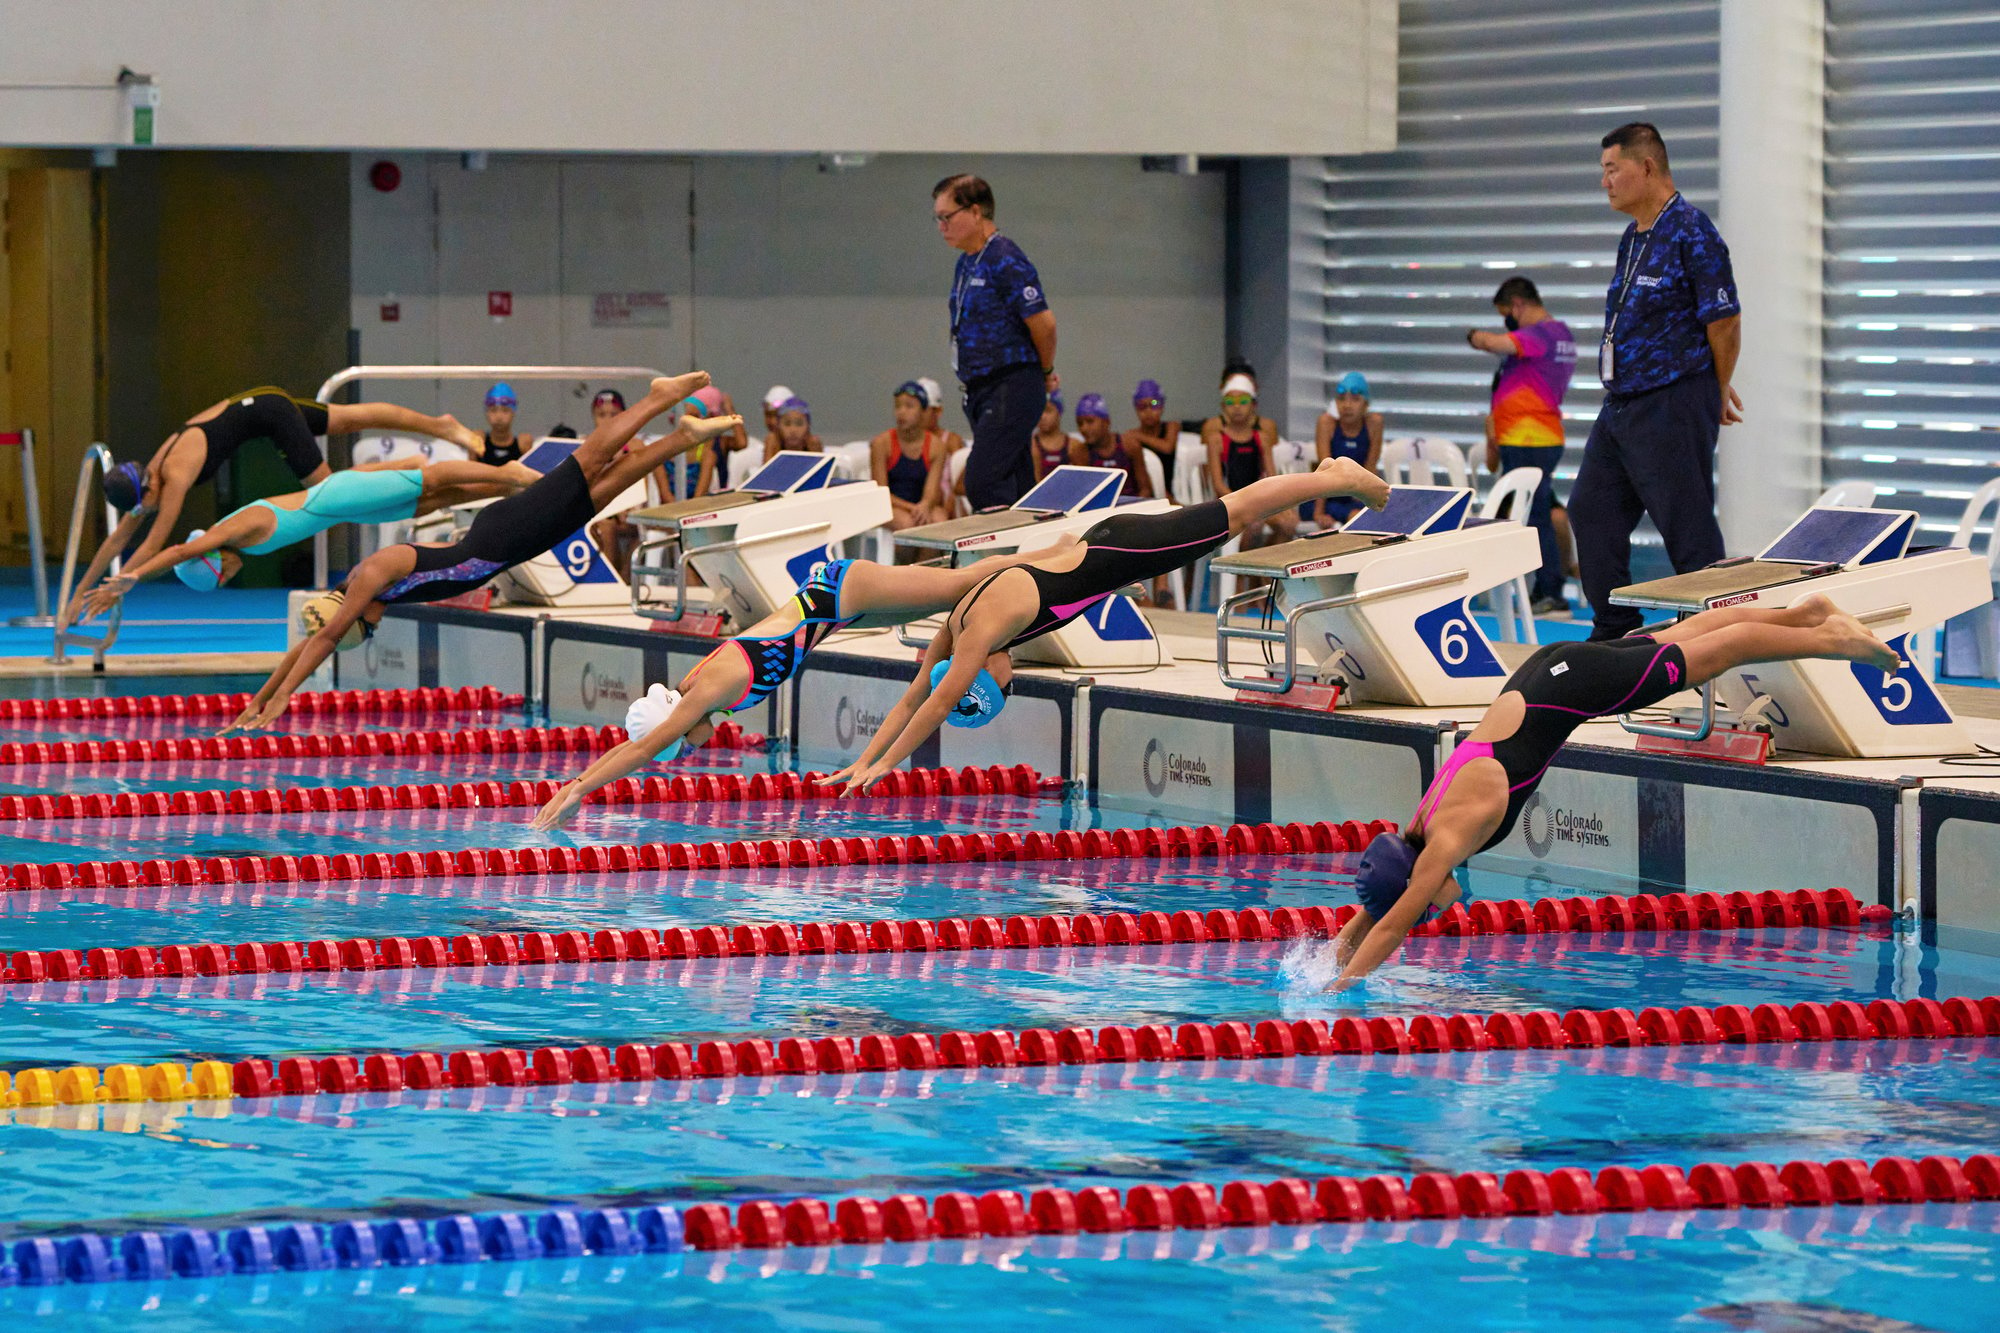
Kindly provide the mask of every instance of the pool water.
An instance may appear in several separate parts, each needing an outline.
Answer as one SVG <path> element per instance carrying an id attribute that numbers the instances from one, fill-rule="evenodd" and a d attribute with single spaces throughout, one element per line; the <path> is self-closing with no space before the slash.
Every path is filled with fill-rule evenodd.
<path id="1" fill-rule="evenodd" d="M 571 1208 L 1303 1177 L 1983 1153 L 2000 1138 L 2000 1037 L 1734 1046 L 1390 1055 L 789 1076 L 19 1108 L 0 1112 L 0 1238 Z M 51 1315 L 78 1329 L 752 1327 L 935 1329 L 1076 1321 L 1346 1327 L 1970 1330 L 1992 1326 L 1999 1204 L 1937 1204 L 1282 1227 L 507 1263 L 0 1289 L 0 1318 Z M 0 984 L 0 1069 L 336 1054 L 1456 1012 L 1969 997 L 2000 994 L 2000 957 L 1956 940 L 1879 927 L 1421 939 L 1354 993 L 1329 997 L 1327 945 L 1294 940 Z M 728 924 L 1311 906 L 1352 900 L 1352 855 L 672 871 L 0 892 L 0 951 Z M 46 820 L 0 824 L 0 863 L 1026 831 L 1133 825 L 1137 817 L 1052 795 L 592 806 L 558 834 L 535 833 L 530 809 Z M 0 795 L 532 780 L 575 773 L 580 755 L 20 765 L 0 770 Z M 0 740 L 195 734 L 202 725 L 134 720 L 17 726 Z M 783 752 L 699 752 L 672 772 L 777 772 L 794 762 Z M 1482 872 L 1483 895 L 1580 892 Z M 437 727 L 434 718 L 366 721 L 385 730 Z"/>

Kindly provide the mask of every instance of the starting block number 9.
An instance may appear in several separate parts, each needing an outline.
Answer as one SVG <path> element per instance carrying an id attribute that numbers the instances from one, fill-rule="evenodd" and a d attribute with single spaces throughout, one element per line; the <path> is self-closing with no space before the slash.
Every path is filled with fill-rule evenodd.
<path id="1" fill-rule="evenodd" d="M 582 536 L 577 536 L 564 545 L 561 558 L 565 568 L 574 580 L 582 580 L 591 573 L 595 562 L 595 551 L 590 541 Z"/>

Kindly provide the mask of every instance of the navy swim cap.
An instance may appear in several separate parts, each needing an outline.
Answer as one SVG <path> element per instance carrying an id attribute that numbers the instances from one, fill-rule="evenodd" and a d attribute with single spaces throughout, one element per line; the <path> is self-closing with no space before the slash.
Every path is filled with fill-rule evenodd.
<path id="1" fill-rule="evenodd" d="M 949 725 L 966 728 L 977 728 L 989 724 L 1005 706 L 1005 692 L 988 670 L 982 668 L 967 692 L 946 719 Z M 949 671 L 950 661 L 942 661 L 935 666 L 931 674 L 931 686 L 934 691 Z"/>
<path id="2" fill-rule="evenodd" d="M 103 476 L 103 489 L 106 500 L 121 512 L 129 512 L 138 506 L 143 496 L 144 472 L 140 465 L 135 462 L 127 461 L 118 464 Z"/>
<path id="3" fill-rule="evenodd" d="M 1383 832 L 1375 837 L 1364 852 L 1356 878 L 1356 890 L 1361 904 L 1373 919 L 1380 920 L 1395 906 L 1408 886 L 1418 857 L 1418 850 L 1399 833 Z"/>

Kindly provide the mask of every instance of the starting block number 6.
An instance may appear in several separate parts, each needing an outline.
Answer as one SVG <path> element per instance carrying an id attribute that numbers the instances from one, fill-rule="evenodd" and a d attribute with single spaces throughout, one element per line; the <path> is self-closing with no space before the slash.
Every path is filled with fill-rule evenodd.
<path id="1" fill-rule="evenodd" d="M 1416 617 L 1415 626 L 1421 639 L 1447 676 L 1455 678 L 1479 677 L 1504 674 L 1504 670 L 1473 623 L 1465 602 L 1462 598 Z"/>

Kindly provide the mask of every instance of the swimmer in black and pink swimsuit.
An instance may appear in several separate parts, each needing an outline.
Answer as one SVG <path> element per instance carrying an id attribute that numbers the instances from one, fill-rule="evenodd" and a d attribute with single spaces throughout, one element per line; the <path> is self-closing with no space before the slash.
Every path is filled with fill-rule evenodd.
<path id="1" fill-rule="evenodd" d="M 903 761 L 946 720 L 977 680 L 988 656 L 1057 630 L 1129 585 L 1146 583 L 1209 554 L 1249 524 L 1266 522 L 1275 514 L 1334 495 L 1353 495 L 1378 510 L 1388 501 L 1388 484 L 1348 460 L 1328 460 L 1313 472 L 1263 478 L 1218 500 L 1161 513 L 1111 515 L 1088 530 L 1077 548 L 1001 571 L 981 581 L 956 605 L 928 649 L 910 689 L 888 714 L 862 758 L 830 780 L 849 780 L 849 792 L 862 789 Z M 949 671 L 938 676 L 936 668 L 949 659 Z"/>
<path id="2" fill-rule="evenodd" d="M 1783 610 L 1736 608 L 1709 611 L 1621 640 L 1543 645 L 1511 676 L 1471 737 L 1460 743 L 1421 800 L 1404 833 L 1380 833 L 1365 851 L 1355 884 L 1362 908 L 1335 940 L 1344 967 L 1333 989 L 1342 990 L 1358 981 L 1389 957 L 1418 922 L 1461 897 L 1453 872 L 1465 859 L 1504 841 L 1556 754 L 1580 725 L 1592 719 L 1640 710 L 1750 663 L 1813 658 L 1850 661 L 1887 672 L 1901 669 L 1896 652 L 1818 594 Z"/>

